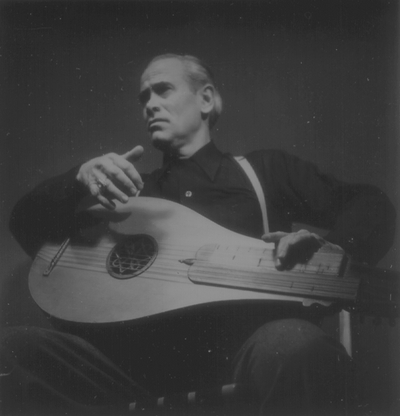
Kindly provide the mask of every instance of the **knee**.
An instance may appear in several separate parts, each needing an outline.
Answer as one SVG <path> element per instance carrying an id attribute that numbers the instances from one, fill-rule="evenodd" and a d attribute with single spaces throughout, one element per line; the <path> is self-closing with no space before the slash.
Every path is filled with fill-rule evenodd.
<path id="1" fill-rule="evenodd" d="M 330 366 L 337 366 L 337 362 L 343 362 L 347 360 L 346 353 L 343 347 L 340 343 L 329 336 L 322 330 L 318 327 L 306 321 L 295 319 L 285 319 L 267 323 L 258 329 L 247 341 L 242 347 L 236 356 L 234 364 L 236 368 L 236 373 L 240 367 L 242 373 L 246 367 L 246 372 L 257 372 L 263 369 L 266 371 L 280 371 L 284 368 L 295 367 L 312 366 L 315 370 L 319 367 L 321 369 Z"/>
<path id="2" fill-rule="evenodd" d="M 36 327 L 22 326 L 18 326 L 14 327 L 7 327 L 2 330 L 1 340 L 1 344 L 2 348 L 17 347 L 15 346 L 24 345 L 24 348 L 31 343 L 39 341 L 41 339 L 45 338 L 46 330 L 41 328 Z"/>
<path id="3" fill-rule="evenodd" d="M 322 330 L 318 327 L 310 322 L 298 319 L 284 319 L 270 322 L 258 329 L 248 341 L 248 345 L 253 349 L 261 349 L 265 353 L 273 353 L 275 356 L 281 354 L 288 356 L 295 356 L 299 354 L 303 354 L 308 351 L 314 353 L 323 349 L 337 349 L 337 343 Z"/>
<path id="4" fill-rule="evenodd" d="M 269 406 L 273 409 L 280 405 L 286 410 L 288 405 L 284 400 L 289 394 L 293 405 L 287 414 L 296 414 L 304 410 L 303 414 L 312 414 L 305 411 L 315 405 L 321 409 L 334 403 L 340 404 L 344 395 L 343 391 L 349 362 L 349 358 L 340 343 L 327 335 L 318 327 L 306 321 L 292 319 L 271 322 L 264 325 L 255 332 L 244 345 L 235 358 L 234 367 L 234 381 L 244 384 L 248 388 L 253 400 L 266 408 Z"/>
<path id="5" fill-rule="evenodd" d="M 36 351 L 38 346 L 44 343 L 47 337 L 47 330 L 41 328 L 33 327 L 17 326 L 19 327 L 9 327 L 3 328 L 0 342 L 0 346 L 1 368 L 4 369 L 13 365 L 14 361 L 19 361 L 32 355 Z"/>

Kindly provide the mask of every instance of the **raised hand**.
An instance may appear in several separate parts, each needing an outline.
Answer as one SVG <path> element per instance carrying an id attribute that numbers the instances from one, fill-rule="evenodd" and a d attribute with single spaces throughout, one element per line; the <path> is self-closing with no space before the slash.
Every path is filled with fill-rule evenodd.
<path id="1" fill-rule="evenodd" d="M 144 151 L 143 146 L 137 146 L 124 154 L 120 155 L 113 153 L 109 153 L 99 157 L 90 160 L 81 166 L 77 175 L 76 179 L 87 187 L 91 194 L 105 207 L 112 210 L 116 207 L 112 199 L 116 199 L 123 203 L 127 202 L 129 197 L 137 194 L 143 187 L 143 183 L 140 175 L 132 163 L 139 160 Z"/>

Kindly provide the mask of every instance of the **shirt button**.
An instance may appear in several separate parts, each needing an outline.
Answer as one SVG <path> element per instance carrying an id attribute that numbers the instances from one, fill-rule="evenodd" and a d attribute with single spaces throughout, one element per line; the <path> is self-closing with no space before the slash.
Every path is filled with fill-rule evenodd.
<path id="1" fill-rule="evenodd" d="M 190 197 L 192 196 L 192 192 L 190 191 L 186 191 L 185 196 L 189 198 Z"/>

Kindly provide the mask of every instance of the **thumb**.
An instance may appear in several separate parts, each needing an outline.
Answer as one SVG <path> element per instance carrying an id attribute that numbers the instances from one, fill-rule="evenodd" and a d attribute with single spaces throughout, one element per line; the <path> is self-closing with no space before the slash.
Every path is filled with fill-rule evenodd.
<path id="1" fill-rule="evenodd" d="M 271 243 L 277 243 L 284 237 L 289 233 L 279 231 L 277 232 L 273 232 L 267 233 L 265 234 L 261 237 L 264 242 Z"/>
<path id="2" fill-rule="evenodd" d="M 121 156 L 127 160 L 134 161 L 138 161 L 141 157 L 144 152 L 143 146 L 139 145 L 135 147 Z"/>

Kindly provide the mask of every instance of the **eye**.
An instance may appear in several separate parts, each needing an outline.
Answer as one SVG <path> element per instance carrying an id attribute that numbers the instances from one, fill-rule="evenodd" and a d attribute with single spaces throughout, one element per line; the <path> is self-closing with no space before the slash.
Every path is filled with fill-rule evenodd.
<path id="1" fill-rule="evenodd" d="M 158 95 L 162 97 L 166 97 L 171 91 L 172 89 L 171 85 L 170 85 L 166 83 L 160 83 L 154 87 L 154 92 Z"/>
<path id="2" fill-rule="evenodd" d="M 149 99 L 150 95 L 150 91 L 149 90 L 145 90 L 141 92 L 140 92 L 138 96 L 139 103 L 143 106 L 144 106 Z"/>

